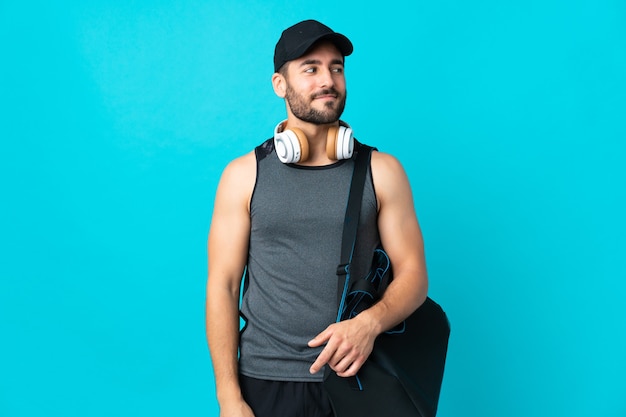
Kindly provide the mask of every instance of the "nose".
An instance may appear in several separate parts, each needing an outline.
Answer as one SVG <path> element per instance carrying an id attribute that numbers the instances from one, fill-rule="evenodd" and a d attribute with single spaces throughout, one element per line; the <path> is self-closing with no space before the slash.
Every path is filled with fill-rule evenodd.
<path id="1" fill-rule="evenodd" d="M 327 69 L 323 71 L 320 71 L 320 77 L 319 84 L 320 82 L 320 87 L 325 88 L 329 88 L 334 86 L 334 82 L 333 73 L 331 69 Z"/>

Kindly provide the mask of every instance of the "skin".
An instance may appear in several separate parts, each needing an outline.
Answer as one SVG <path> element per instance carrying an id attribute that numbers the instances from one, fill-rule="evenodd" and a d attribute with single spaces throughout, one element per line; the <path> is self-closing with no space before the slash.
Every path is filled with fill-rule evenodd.
<path id="1" fill-rule="evenodd" d="M 426 297 L 428 286 L 422 236 L 413 205 L 412 193 L 406 173 L 397 159 L 390 155 L 374 151 L 371 162 L 372 174 L 379 207 L 378 224 L 381 241 L 390 258 L 394 272 L 394 279 L 379 302 L 353 319 L 331 324 L 308 343 L 310 347 L 325 346 L 310 368 L 311 373 L 318 373 L 326 364 L 341 377 L 354 376 L 371 353 L 376 337 L 403 320 L 422 304 Z M 250 202 L 256 178 L 256 159 L 252 152 L 231 162 L 225 169 L 218 185 L 208 243 L 208 255 L 209 263 L 207 288 L 206 329 L 214 370 L 221 417 L 251 417 L 253 413 L 243 399 L 238 381 L 237 357 L 239 336 L 238 307 L 241 279 L 246 263 L 250 230 Z M 319 43 L 301 58 L 288 62 L 282 70 L 271 77 L 275 93 L 282 98 L 286 98 L 287 128 L 297 127 L 304 131 L 310 143 L 310 157 L 303 165 L 321 166 L 333 163 L 326 154 L 326 137 L 329 127 L 338 125 L 346 95 L 346 86 L 342 54 L 331 43 Z"/>

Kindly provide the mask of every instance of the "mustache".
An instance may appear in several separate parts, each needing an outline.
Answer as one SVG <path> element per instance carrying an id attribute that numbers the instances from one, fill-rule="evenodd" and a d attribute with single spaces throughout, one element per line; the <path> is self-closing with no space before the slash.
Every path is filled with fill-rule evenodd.
<path id="1" fill-rule="evenodd" d="M 340 96 L 339 92 L 336 89 L 332 88 L 328 88 L 330 89 L 325 89 L 318 92 L 312 95 L 311 98 L 313 99 L 317 98 L 321 96 L 328 95 L 333 95 L 336 97 L 340 97 Z"/>

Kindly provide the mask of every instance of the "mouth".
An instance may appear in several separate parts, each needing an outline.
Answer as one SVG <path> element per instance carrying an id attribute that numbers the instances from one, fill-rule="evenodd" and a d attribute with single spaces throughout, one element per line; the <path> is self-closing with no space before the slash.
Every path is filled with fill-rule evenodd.
<path id="1" fill-rule="evenodd" d="M 323 91 L 313 95 L 313 99 L 316 100 L 333 100 L 337 99 L 338 95 L 337 92 L 326 90 L 328 91 Z"/>
<path id="2" fill-rule="evenodd" d="M 323 95 L 319 96 L 317 96 L 313 99 L 315 100 L 326 101 L 336 100 L 337 97 L 333 95 Z"/>

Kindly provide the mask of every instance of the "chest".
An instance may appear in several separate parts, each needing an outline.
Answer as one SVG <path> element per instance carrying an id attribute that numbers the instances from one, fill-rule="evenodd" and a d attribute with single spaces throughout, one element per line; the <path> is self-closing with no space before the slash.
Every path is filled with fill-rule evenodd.
<path id="1" fill-rule="evenodd" d="M 333 234 L 342 229 L 352 172 L 352 162 L 345 163 L 321 169 L 304 169 L 278 163 L 259 164 L 257 181 L 251 203 L 252 232 L 265 233 L 277 236 L 303 235 L 322 235 Z"/>

